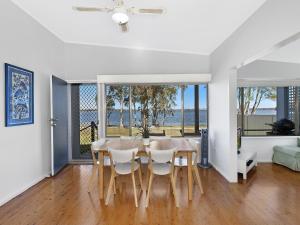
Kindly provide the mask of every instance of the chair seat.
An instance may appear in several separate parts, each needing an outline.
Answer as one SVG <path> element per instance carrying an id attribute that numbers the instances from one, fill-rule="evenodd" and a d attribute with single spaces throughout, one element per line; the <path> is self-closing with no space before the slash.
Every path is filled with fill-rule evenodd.
<path id="1" fill-rule="evenodd" d="M 171 164 L 167 163 L 161 163 L 153 162 L 152 167 L 153 174 L 158 175 L 166 175 L 171 173 Z"/>
<path id="2" fill-rule="evenodd" d="M 121 175 L 130 174 L 131 172 L 131 163 L 129 162 L 127 163 L 118 163 L 115 165 L 115 169 L 118 175 L 119 174 L 123 174 Z M 138 164 L 135 160 L 134 165 L 134 171 L 136 171 L 139 167 L 139 162 Z"/>

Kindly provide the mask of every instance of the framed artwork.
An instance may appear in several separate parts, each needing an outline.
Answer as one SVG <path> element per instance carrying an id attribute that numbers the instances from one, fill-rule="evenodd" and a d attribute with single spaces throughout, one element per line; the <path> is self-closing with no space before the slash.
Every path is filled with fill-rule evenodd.
<path id="1" fill-rule="evenodd" d="M 34 72 L 18 67 L 9 64 L 5 64 L 5 106 L 6 122 L 5 120 L 6 127 L 22 125 L 29 124 L 34 124 Z"/>

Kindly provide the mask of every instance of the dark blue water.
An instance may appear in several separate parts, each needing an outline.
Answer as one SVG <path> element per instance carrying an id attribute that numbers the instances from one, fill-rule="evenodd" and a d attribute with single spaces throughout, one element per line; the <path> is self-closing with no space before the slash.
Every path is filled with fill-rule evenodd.
<path id="1" fill-rule="evenodd" d="M 162 116 L 158 116 L 158 121 L 160 126 L 172 126 L 181 125 L 181 111 L 179 110 L 174 110 L 174 114 L 172 115 L 168 115 L 164 120 Z M 97 111 L 81 111 L 80 116 L 81 123 L 87 123 L 91 122 L 91 118 L 97 118 Z M 108 124 L 114 126 L 118 126 L 120 123 L 120 112 L 116 110 L 111 113 L 111 114 L 109 118 Z M 194 125 L 194 111 L 192 110 L 185 110 L 184 117 L 184 121 L 185 125 Z M 207 111 L 205 110 L 200 110 L 199 121 L 200 119 L 200 124 L 207 124 Z M 126 126 L 130 125 L 129 124 L 129 111 L 124 111 L 123 114 L 123 124 Z M 137 123 L 138 124 L 140 123 L 141 115 L 140 113 L 137 113 L 133 115 L 133 124 Z"/>
<path id="2" fill-rule="evenodd" d="M 177 126 L 181 125 L 181 110 L 174 110 L 174 114 L 173 115 L 169 115 L 163 120 L 162 116 L 159 116 L 158 121 L 160 126 Z M 92 121 L 97 121 L 97 111 L 81 111 L 80 114 L 80 122 L 83 123 L 89 123 Z M 112 126 L 118 126 L 120 123 L 120 113 L 118 110 L 114 110 L 111 114 L 109 118 L 108 124 Z M 190 125 L 194 125 L 194 111 L 192 110 L 185 110 L 184 115 L 184 124 L 188 126 Z M 276 115 L 276 109 L 257 109 L 256 114 L 257 115 Z M 207 123 L 207 111 L 205 110 L 200 110 L 200 113 L 199 118 L 200 124 L 206 125 Z M 123 124 L 126 126 L 130 125 L 129 124 L 129 111 L 125 110 L 123 116 Z M 141 117 L 140 113 L 137 113 L 133 115 L 133 124 L 139 124 L 140 122 Z"/>

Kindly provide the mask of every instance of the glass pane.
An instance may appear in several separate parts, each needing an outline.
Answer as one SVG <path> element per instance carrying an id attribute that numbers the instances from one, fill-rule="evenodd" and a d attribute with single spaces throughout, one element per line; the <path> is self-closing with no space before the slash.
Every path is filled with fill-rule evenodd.
<path id="1" fill-rule="evenodd" d="M 244 135 L 269 135 L 272 130 L 272 126 L 270 125 L 277 121 L 277 89 L 274 87 L 245 87 L 244 90 Z"/>
<path id="2" fill-rule="evenodd" d="M 132 86 L 132 135 L 142 135 L 145 128 L 144 124 L 148 124 L 150 135 L 161 135 L 180 136 L 180 90 L 178 86 L 172 85 L 140 85 L 136 86 Z"/>
<path id="3" fill-rule="evenodd" d="M 146 136 L 157 135 L 182 136 L 182 94 L 181 95 L 183 86 L 173 85 L 135 85 L 131 86 L 121 85 L 106 86 L 106 100 L 107 108 L 106 113 L 107 136 L 133 135 L 134 136 L 141 135 Z M 188 85 L 184 86 L 184 97 L 186 100 L 184 105 L 185 111 L 184 115 L 186 132 L 193 134 L 195 133 L 195 128 L 199 129 L 207 127 L 207 84 L 201 84 L 195 89 L 195 85 Z M 195 108 L 196 98 L 197 100 L 197 113 L 195 113 Z M 195 91 L 197 92 L 197 99 L 195 96 Z M 130 100 L 131 95 L 131 105 L 129 108 Z M 194 125 L 197 121 L 197 126 Z"/>
<path id="4" fill-rule="evenodd" d="M 107 136 L 128 136 L 129 134 L 129 86 L 121 85 L 107 85 L 106 88 L 106 130 Z"/>
<path id="5" fill-rule="evenodd" d="M 199 121 L 200 122 L 199 127 L 200 129 L 209 127 L 208 126 L 208 111 L 207 98 L 208 100 L 207 91 L 207 84 L 203 84 L 199 85 L 199 105 L 200 107 L 199 118 L 200 116 Z"/>
<path id="6" fill-rule="evenodd" d="M 184 86 L 184 133 L 185 135 L 194 134 L 195 132 L 195 110 L 195 85 L 188 85 Z M 199 94 L 199 92 L 196 93 L 197 94 Z"/>

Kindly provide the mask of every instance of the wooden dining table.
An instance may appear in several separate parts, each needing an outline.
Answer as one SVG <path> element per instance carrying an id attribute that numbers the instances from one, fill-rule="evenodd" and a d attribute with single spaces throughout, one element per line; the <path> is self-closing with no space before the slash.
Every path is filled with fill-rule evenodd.
<path id="1" fill-rule="evenodd" d="M 92 153 L 94 164 L 97 163 L 96 157 L 96 153 L 98 153 L 98 175 L 99 195 L 100 199 L 104 199 L 104 156 L 108 154 L 108 148 L 111 148 L 120 150 L 127 149 L 138 148 L 138 156 L 147 156 L 146 149 L 149 142 L 145 143 L 143 139 L 135 139 L 125 140 L 117 138 L 113 139 L 106 140 L 102 145 L 97 146 L 97 148 L 93 148 Z M 187 139 L 183 138 L 173 138 L 169 139 L 155 139 L 155 141 L 158 141 L 161 149 L 170 149 L 176 147 L 177 151 L 177 156 L 187 157 L 187 161 L 188 165 L 187 169 L 188 181 L 188 199 L 192 200 L 193 185 L 192 168 L 192 153 L 196 151 Z"/>

